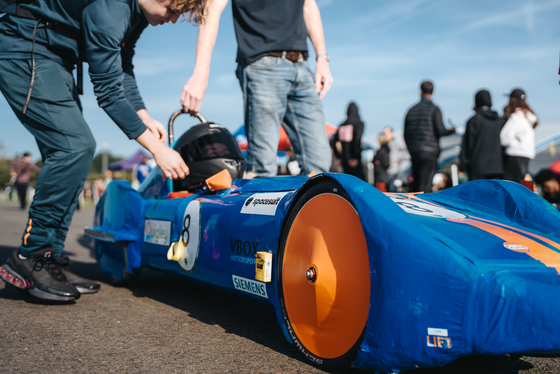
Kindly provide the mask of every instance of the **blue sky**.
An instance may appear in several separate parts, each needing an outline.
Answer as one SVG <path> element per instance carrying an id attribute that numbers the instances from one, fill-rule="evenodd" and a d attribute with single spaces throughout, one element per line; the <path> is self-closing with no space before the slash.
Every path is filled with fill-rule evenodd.
<path id="1" fill-rule="evenodd" d="M 527 100 L 539 117 L 542 124 L 537 128 L 537 138 L 560 131 L 560 91 L 558 71 L 560 46 L 560 2 L 556 0 L 469 0 L 317 0 L 321 11 L 334 82 L 323 102 L 327 122 L 337 125 L 344 119 L 348 102 L 354 99 L 359 105 L 368 137 L 377 134 L 385 125 L 401 131 L 406 110 L 418 100 L 419 83 L 426 78 L 435 82 L 434 102 L 441 107 L 447 126 L 450 122 L 462 128 L 472 113 L 474 92 L 484 87 L 492 93 L 494 107 L 500 114 L 507 100 L 503 95 L 515 87 L 522 87 L 527 93 Z M 147 28 L 138 43 L 135 63 L 137 80 L 146 105 L 152 116 L 166 125 L 171 113 L 177 109 L 182 88 L 193 71 L 197 28 L 185 22 Z M 230 4 L 222 16 L 218 38 L 213 55 L 209 83 L 201 110 L 207 119 L 222 124 L 233 132 L 243 123 L 242 95 L 234 73 L 236 48 Z M 85 117 L 97 141 L 98 152 L 106 143 L 113 154 L 128 157 L 141 147 L 136 142 L 130 141 L 97 105 L 91 84 L 86 74 L 82 99 Z M 4 99 L 0 96 L 1 144 L 4 156 L 10 157 L 30 149 L 35 160 L 40 157 L 34 139 L 18 121 Z M 183 115 L 175 122 L 175 133 L 179 134 L 197 121 Z"/>

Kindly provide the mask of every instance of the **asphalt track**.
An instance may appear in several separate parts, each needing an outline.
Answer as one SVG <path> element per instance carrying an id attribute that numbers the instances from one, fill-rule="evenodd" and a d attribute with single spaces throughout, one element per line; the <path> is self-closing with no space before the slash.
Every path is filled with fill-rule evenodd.
<path id="1" fill-rule="evenodd" d="M 286 341 L 270 307 L 189 281 L 153 271 L 144 271 L 136 283 L 122 287 L 112 286 L 96 265 L 90 240 L 83 236 L 83 228 L 92 222 L 93 208 L 87 207 L 76 213 L 66 241 L 66 253 L 71 257 L 71 267 L 87 277 L 103 284 L 100 293 L 84 296 L 70 304 L 50 304 L 21 293 L 0 281 L 0 373 L 308 373 L 324 373 L 302 361 L 295 348 Z M 465 374 L 470 373 L 507 374 L 560 373 L 560 359 L 523 357 L 515 358 L 504 356 L 473 356 L 460 359 L 444 367 L 407 371 L 407 374 Z M 0 203 L 0 259 L 1 263 L 19 244 L 27 216 L 15 203 Z M 368 374 L 374 372 L 366 370 L 350 369 L 347 374 Z"/>

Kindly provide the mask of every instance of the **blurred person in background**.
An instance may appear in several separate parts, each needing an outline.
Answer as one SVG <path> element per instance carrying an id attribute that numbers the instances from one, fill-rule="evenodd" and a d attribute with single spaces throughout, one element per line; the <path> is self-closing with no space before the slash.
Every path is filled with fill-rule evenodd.
<path id="1" fill-rule="evenodd" d="M 340 158 L 344 173 L 352 175 L 363 180 L 366 179 L 363 165 L 361 161 L 361 156 L 362 150 L 361 145 L 361 141 L 365 126 L 360 117 L 358 106 L 352 101 L 347 108 L 347 119 L 339 125 L 338 129 L 334 137 L 335 148 L 337 153 L 338 158 Z"/>
<path id="2" fill-rule="evenodd" d="M 421 83 L 420 90 L 421 101 L 408 110 L 405 118 L 404 131 L 405 142 L 411 157 L 413 180 L 410 192 L 432 192 L 432 181 L 437 168 L 437 162 L 440 152 L 439 137 L 454 134 L 456 129 L 452 125 L 450 129 L 446 129 L 443 123 L 441 110 L 432 102 L 434 87 L 432 81 L 425 81 Z"/>
<path id="3" fill-rule="evenodd" d="M 500 133 L 505 121 L 496 112 L 491 109 L 492 105 L 491 94 L 486 90 L 480 90 L 475 95 L 475 102 L 474 109 L 476 113 L 467 122 L 465 132 L 463 136 L 460 157 L 460 171 L 467 173 L 469 180 L 490 179 L 503 179 L 503 151 L 500 142 Z"/>
<path id="4" fill-rule="evenodd" d="M 541 187 L 543 194 L 543 198 L 558 208 L 558 204 L 560 204 L 560 175 L 549 169 L 541 169 L 534 178 L 534 182 Z"/>
<path id="5" fill-rule="evenodd" d="M 390 166 L 390 151 L 389 144 L 393 139 L 394 137 L 392 129 L 390 127 L 386 127 L 380 135 L 379 133 L 378 139 L 380 147 L 376 154 L 374 158 L 374 182 L 376 188 L 383 192 L 387 192 L 387 187 L 389 183 L 389 177 L 388 170 Z"/>
<path id="6" fill-rule="evenodd" d="M 25 152 L 20 160 L 18 159 L 11 163 L 9 168 L 11 180 L 12 180 L 15 187 L 16 187 L 20 203 L 20 209 L 25 209 L 27 205 L 27 191 L 30 183 L 32 171 L 39 173 L 41 169 L 34 164 L 30 162 L 30 153 Z"/>
<path id="7" fill-rule="evenodd" d="M 452 187 L 452 180 L 450 175 L 446 172 L 439 172 L 434 175 L 434 177 L 432 183 L 432 192 L 436 192 L 445 190 Z"/>
<path id="8" fill-rule="evenodd" d="M 148 157 L 144 156 L 141 163 L 137 166 L 136 176 L 139 183 L 141 184 L 149 174 L 151 172 L 152 168 L 148 163 Z"/>
<path id="9" fill-rule="evenodd" d="M 516 87 L 509 95 L 509 101 L 504 110 L 503 118 L 506 122 L 501 131 L 500 136 L 501 145 L 505 148 L 505 156 L 504 179 L 520 183 L 524 180 L 527 171 L 529 160 L 535 158 L 535 140 L 534 129 L 538 124 L 538 118 L 526 102 L 526 93 L 522 90 Z"/>

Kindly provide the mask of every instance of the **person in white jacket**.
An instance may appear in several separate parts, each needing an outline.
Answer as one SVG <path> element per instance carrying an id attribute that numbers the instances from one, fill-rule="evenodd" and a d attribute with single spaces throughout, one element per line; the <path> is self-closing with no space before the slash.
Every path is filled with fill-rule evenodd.
<path id="1" fill-rule="evenodd" d="M 509 103 L 504 109 L 504 119 L 507 121 L 501 131 L 500 136 L 501 145 L 505 148 L 505 156 L 504 179 L 513 181 L 519 183 L 523 182 L 528 166 L 529 160 L 535 158 L 535 152 L 534 129 L 538 123 L 538 118 L 533 112 L 525 100 L 526 95 L 523 90 L 516 88 L 509 94 Z"/>

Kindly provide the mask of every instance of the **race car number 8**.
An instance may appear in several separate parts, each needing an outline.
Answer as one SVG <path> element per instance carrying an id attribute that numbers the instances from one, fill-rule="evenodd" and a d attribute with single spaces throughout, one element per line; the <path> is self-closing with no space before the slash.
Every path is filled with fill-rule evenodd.
<path id="1" fill-rule="evenodd" d="M 192 271 L 196 263 L 199 251 L 200 231 L 200 200 L 193 200 L 188 205 L 184 214 L 182 231 L 181 236 L 181 240 L 186 249 L 183 253 L 182 258 L 178 262 L 181 267 L 188 272 Z"/>

